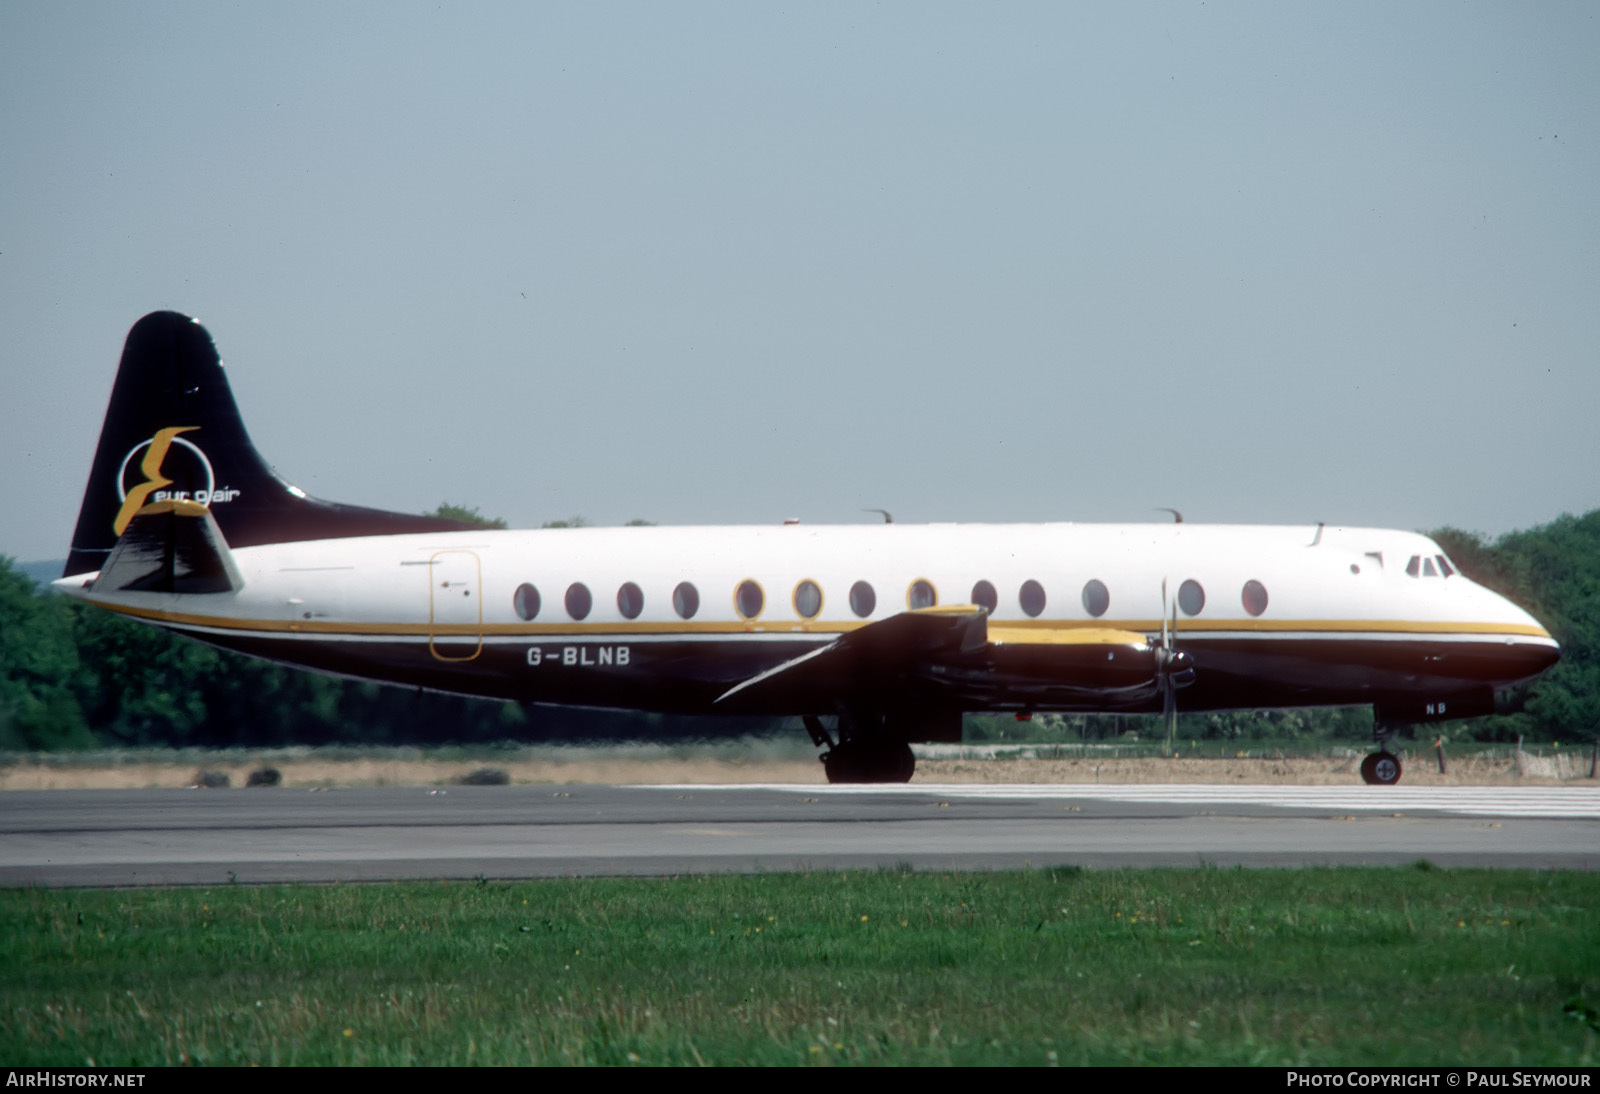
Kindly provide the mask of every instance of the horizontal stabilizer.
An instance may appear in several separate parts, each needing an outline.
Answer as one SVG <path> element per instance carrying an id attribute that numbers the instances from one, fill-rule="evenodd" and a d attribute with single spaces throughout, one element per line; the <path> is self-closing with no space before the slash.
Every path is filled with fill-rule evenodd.
<path id="1" fill-rule="evenodd" d="M 93 585 L 94 593 L 121 592 L 149 592 L 191 594 L 225 593 L 239 590 L 243 584 L 227 544 L 209 508 L 194 502 L 174 499 L 145 506 L 132 516 Z"/>
<path id="2" fill-rule="evenodd" d="M 732 700 L 760 703 L 769 693 L 793 694 L 808 692 L 821 710 L 830 704 L 820 701 L 820 695 L 843 701 L 855 695 L 879 692 L 896 682 L 907 683 L 919 664 L 933 657 L 950 658 L 982 651 L 988 643 L 985 609 L 976 606 L 963 605 L 911 610 L 865 626 L 735 685 L 716 699 L 719 704 Z"/>

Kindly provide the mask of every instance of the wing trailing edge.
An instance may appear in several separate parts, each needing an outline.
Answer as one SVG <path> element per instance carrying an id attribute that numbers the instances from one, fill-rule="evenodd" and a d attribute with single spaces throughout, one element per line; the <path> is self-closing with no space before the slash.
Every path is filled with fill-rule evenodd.
<path id="1" fill-rule="evenodd" d="M 896 683 L 909 684 L 923 662 L 933 659 L 952 659 L 979 653 L 988 645 L 986 610 L 976 605 L 959 605 L 910 610 L 847 633 L 836 640 L 740 682 L 717 698 L 716 704 L 761 703 L 769 694 L 817 691 L 842 701 L 882 691 Z"/>

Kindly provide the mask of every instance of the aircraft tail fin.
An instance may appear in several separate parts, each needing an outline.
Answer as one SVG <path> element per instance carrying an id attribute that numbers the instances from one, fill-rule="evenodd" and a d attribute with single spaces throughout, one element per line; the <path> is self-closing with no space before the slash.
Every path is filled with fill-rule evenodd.
<path id="1" fill-rule="evenodd" d="M 63 577 L 100 570 L 137 513 L 149 505 L 166 501 L 189 502 L 208 508 L 226 542 L 234 548 L 281 542 L 417 532 L 467 530 L 472 524 L 315 500 L 280 477 L 257 452 L 244 427 L 211 336 L 198 321 L 171 311 L 145 315 L 129 332 L 107 411 Z"/>

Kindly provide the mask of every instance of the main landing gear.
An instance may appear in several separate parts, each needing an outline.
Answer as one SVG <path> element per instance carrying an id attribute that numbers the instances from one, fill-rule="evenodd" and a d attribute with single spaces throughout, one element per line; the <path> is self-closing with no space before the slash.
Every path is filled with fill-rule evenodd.
<path id="1" fill-rule="evenodd" d="M 825 750 L 820 757 L 829 783 L 861 784 L 874 783 L 907 783 L 915 772 L 915 757 L 907 740 L 886 730 L 886 720 L 880 717 L 841 715 L 838 722 L 838 742 L 834 740 L 816 716 L 806 715 L 803 721 L 814 743 Z"/>
<path id="2" fill-rule="evenodd" d="M 1365 783 L 1371 785 L 1393 785 L 1399 783 L 1402 772 L 1402 765 L 1398 756 L 1389 751 L 1389 743 L 1397 733 L 1395 726 L 1375 725 L 1374 736 L 1380 751 L 1367 755 L 1360 766 L 1360 774 Z"/>

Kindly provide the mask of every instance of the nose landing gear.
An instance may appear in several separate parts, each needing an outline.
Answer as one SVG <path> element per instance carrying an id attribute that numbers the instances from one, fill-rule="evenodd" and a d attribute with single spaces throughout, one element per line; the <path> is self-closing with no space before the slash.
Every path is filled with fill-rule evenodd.
<path id="1" fill-rule="evenodd" d="M 1401 759 L 1389 750 L 1390 743 L 1403 727 L 1394 724 L 1375 720 L 1373 734 L 1379 750 L 1365 757 L 1359 769 L 1363 781 L 1370 785 L 1394 785 L 1400 781 L 1402 770 Z"/>
<path id="2" fill-rule="evenodd" d="M 1370 785 L 1393 785 L 1399 782 L 1402 772 L 1402 766 L 1399 758 L 1385 749 L 1369 755 L 1365 758 L 1360 766 L 1360 773 L 1364 782 Z"/>

